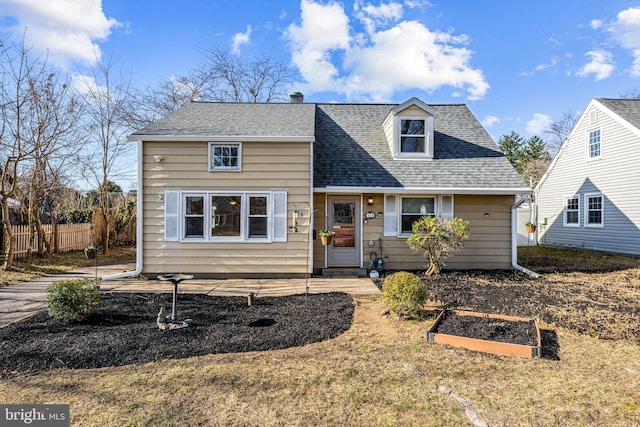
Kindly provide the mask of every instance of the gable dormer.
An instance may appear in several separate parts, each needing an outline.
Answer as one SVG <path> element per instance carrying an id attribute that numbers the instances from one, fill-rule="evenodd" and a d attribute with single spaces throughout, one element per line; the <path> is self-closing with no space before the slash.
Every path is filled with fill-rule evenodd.
<path id="1" fill-rule="evenodd" d="M 401 160 L 432 159 L 434 151 L 434 137 L 433 122 L 436 110 L 414 97 L 392 109 L 382 124 L 393 158 Z"/>

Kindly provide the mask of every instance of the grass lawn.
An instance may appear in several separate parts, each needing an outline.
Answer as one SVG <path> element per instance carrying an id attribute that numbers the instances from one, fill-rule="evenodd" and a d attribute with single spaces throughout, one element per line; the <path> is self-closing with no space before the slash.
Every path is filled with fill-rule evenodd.
<path id="1" fill-rule="evenodd" d="M 87 259 L 82 251 L 70 251 L 72 252 L 58 253 L 45 257 L 41 257 L 34 253 L 30 259 L 22 258 L 16 258 L 14 261 L 14 267 L 12 271 L 6 271 L 0 270 L 0 286 L 5 285 L 14 284 L 18 282 L 35 278 L 45 275 L 62 273 L 83 267 L 89 267 L 95 265 L 97 259 Z M 108 256 L 99 251 L 97 262 L 101 264 L 106 264 L 135 258 L 136 254 L 135 249 L 135 244 L 131 246 L 111 246 Z"/>
<path id="2" fill-rule="evenodd" d="M 455 295 L 458 304 L 486 307 L 488 311 L 509 311 L 503 314 L 552 313 L 543 327 L 554 331 L 558 339 L 557 359 L 524 359 L 492 356 L 425 342 L 424 335 L 432 320 L 406 321 L 383 315 L 380 296 L 355 297 L 354 325 L 345 333 L 328 341 L 282 350 L 211 355 L 92 370 L 57 370 L 0 379 L 0 392 L 4 403 L 70 403 L 72 425 L 93 426 L 266 426 L 351 425 L 374 426 L 462 426 L 471 424 L 462 404 L 439 391 L 438 386 L 446 386 L 460 396 L 470 400 L 479 418 L 492 426 L 574 426 L 595 425 L 640 426 L 640 313 L 640 259 L 546 248 L 527 248 L 527 267 L 544 273 L 539 281 L 517 274 L 443 272 L 435 286 L 441 291 L 445 282 L 451 289 L 458 282 L 469 296 Z M 615 334 L 620 325 L 606 325 L 612 339 L 604 339 L 594 330 L 577 327 L 585 317 L 605 322 L 610 319 L 620 322 L 625 333 Z M 485 300 L 479 297 L 487 288 L 504 290 L 504 301 Z M 544 287 L 543 297 L 526 299 Z M 613 286 L 616 293 L 606 293 Z"/>

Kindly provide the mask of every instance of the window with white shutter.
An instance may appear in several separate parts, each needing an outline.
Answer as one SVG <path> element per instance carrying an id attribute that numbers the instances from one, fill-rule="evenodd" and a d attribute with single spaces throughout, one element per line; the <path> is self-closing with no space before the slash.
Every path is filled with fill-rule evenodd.
<path id="1" fill-rule="evenodd" d="M 287 242 L 287 191 L 273 191 L 273 242 Z"/>
<path id="2" fill-rule="evenodd" d="M 394 194 L 386 194 L 384 201 L 384 236 L 397 236 L 398 225 L 397 204 L 397 196 Z"/>
<path id="3" fill-rule="evenodd" d="M 165 241 L 179 241 L 179 192 L 175 190 L 165 190 L 164 198 L 165 202 L 164 211 L 164 237 Z"/>

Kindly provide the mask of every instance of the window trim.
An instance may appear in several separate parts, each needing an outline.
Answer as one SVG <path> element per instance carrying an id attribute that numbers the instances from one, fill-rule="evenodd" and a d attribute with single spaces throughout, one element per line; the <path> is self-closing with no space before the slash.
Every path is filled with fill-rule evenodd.
<path id="1" fill-rule="evenodd" d="M 603 146 L 602 141 L 602 131 L 601 127 L 597 127 L 590 130 L 586 132 L 586 157 L 587 161 L 597 160 L 602 158 L 602 150 Z M 591 139 L 591 134 L 597 131 L 599 134 L 599 139 L 598 143 L 599 149 L 599 153 L 596 157 L 591 155 L 591 146 L 592 148 Z"/>
<path id="2" fill-rule="evenodd" d="M 440 207 L 439 198 L 437 195 L 415 195 L 407 194 L 405 195 L 400 195 L 397 206 L 397 215 L 398 227 L 397 229 L 398 237 L 406 238 L 412 235 L 412 231 L 403 231 L 402 226 L 402 221 L 404 213 L 402 212 L 403 202 L 404 199 L 434 199 L 434 211 L 433 216 L 438 217 L 440 212 L 439 205 Z"/>
<path id="3" fill-rule="evenodd" d="M 200 241 L 206 238 L 208 224 L 206 210 L 207 197 L 204 193 L 198 192 L 184 192 L 180 194 L 180 207 L 178 212 L 179 224 L 179 240 L 187 242 L 196 241 Z M 203 217 L 203 232 L 202 237 L 186 236 L 186 219 L 189 217 Z M 203 211 L 202 215 L 193 215 L 187 216 L 187 197 L 201 197 L 203 200 Z"/>
<path id="4" fill-rule="evenodd" d="M 394 157 L 397 159 L 412 160 L 418 160 L 433 159 L 433 116 L 426 114 L 424 115 L 396 115 L 394 119 Z M 402 120 L 420 120 L 424 121 L 424 152 L 401 152 L 401 146 L 402 137 L 401 130 L 401 124 Z"/>
<path id="5" fill-rule="evenodd" d="M 208 142 L 208 172 L 242 172 L 242 142 Z M 213 151 L 217 147 L 237 147 L 238 151 L 237 156 L 237 167 L 229 167 L 221 166 L 215 167 L 213 164 Z"/>
<path id="6" fill-rule="evenodd" d="M 602 193 L 588 193 L 584 195 L 584 226 L 590 228 L 604 228 L 605 220 L 605 199 Z M 598 197 L 601 199 L 600 202 L 601 203 L 599 211 L 600 211 L 601 221 L 600 223 L 589 223 L 589 211 L 590 213 L 589 204 L 589 197 Z"/>
<path id="7" fill-rule="evenodd" d="M 273 221 L 273 215 L 274 215 L 272 206 L 273 202 L 271 197 L 270 197 L 264 193 L 246 193 L 246 214 L 243 218 L 246 223 L 246 241 L 263 241 L 268 240 L 272 242 L 273 238 L 271 230 Z M 251 237 L 249 231 L 251 214 L 250 213 L 250 198 L 266 197 L 266 215 L 252 215 L 255 217 L 266 217 L 267 220 L 266 225 L 266 231 L 267 235 L 264 237 Z"/>
<path id="8" fill-rule="evenodd" d="M 204 241 L 217 242 L 241 242 L 245 240 L 245 229 L 242 224 L 246 215 L 245 214 L 246 204 L 243 192 L 235 191 L 207 191 L 207 204 L 205 208 L 205 215 L 210 219 L 212 218 L 212 212 L 211 208 L 212 202 L 212 197 L 217 196 L 240 196 L 240 234 L 237 236 L 213 236 L 211 233 L 212 225 L 210 220 L 204 237 Z"/>
<path id="9" fill-rule="evenodd" d="M 563 209 L 563 226 L 568 227 L 579 227 L 581 223 L 581 198 L 579 194 L 572 196 L 565 196 L 563 199 L 564 204 Z M 567 221 L 567 213 L 569 212 L 568 207 L 568 202 L 571 198 L 577 200 L 578 205 L 577 209 L 573 209 L 570 211 L 576 211 L 578 215 L 577 222 L 573 223 L 572 221 L 571 223 Z"/>
<path id="10" fill-rule="evenodd" d="M 178 216 L 179 220 L 179 236 L 178 241 L 188 243 L 195 242 L 218 243 L 272 243 L 277 232 L 273 227 L 274 208 L 273 201 L 275 191 L 271 190 L 261 191 L 223 191 L 215 190 L 197 191 L 185 190 L 179 192 L 179 200 L 180 200 Z M 240 236 L 212 236 L 211 231 L 211 220 L 212 216 L 211 203 L 212 196 L 240 196 L 241 202 L 241 223 Z M 204 219 L 203 223 L 204 230 L 203 237 L 185 237 L 186 197 L 204 197 Z M 248 237 L 249 216 L 248 204 L 250 197 L 266 197 L 267 209 L 267 237 Z"/>

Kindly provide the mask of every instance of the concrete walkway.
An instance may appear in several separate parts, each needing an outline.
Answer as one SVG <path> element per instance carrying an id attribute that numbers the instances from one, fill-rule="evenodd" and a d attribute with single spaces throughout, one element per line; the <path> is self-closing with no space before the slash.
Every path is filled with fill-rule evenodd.
<path id="1" fill-rule="evenodd" d="M 344 292 L 350 294 L 376 294 L 381 292 L 369 278 L 327 278 L 313 277 L 308 280 L 304 279 L 204 279 L 183 281 L 179 286 L 179 293 L 199 293 L 220 296 L 244 296 L 253 291 L 256 297 L 280 296 L 304 293 L 307 288 L 309 293 Z M 83 268 L 59 275 L 49 276 L 0 288 L 0 328 L 46 309 L 46 290 L 53 281 L 85 277 L 92 278 L 134 270 L 136 263 L 121 263 L 102 266 L 94 267 Z M 101 282 L 101 291 L 124 292 L 152 292 L 169 293 L 173 292 L 173 285 L 166 282 L 136 278 L 128 278 Z"/>

